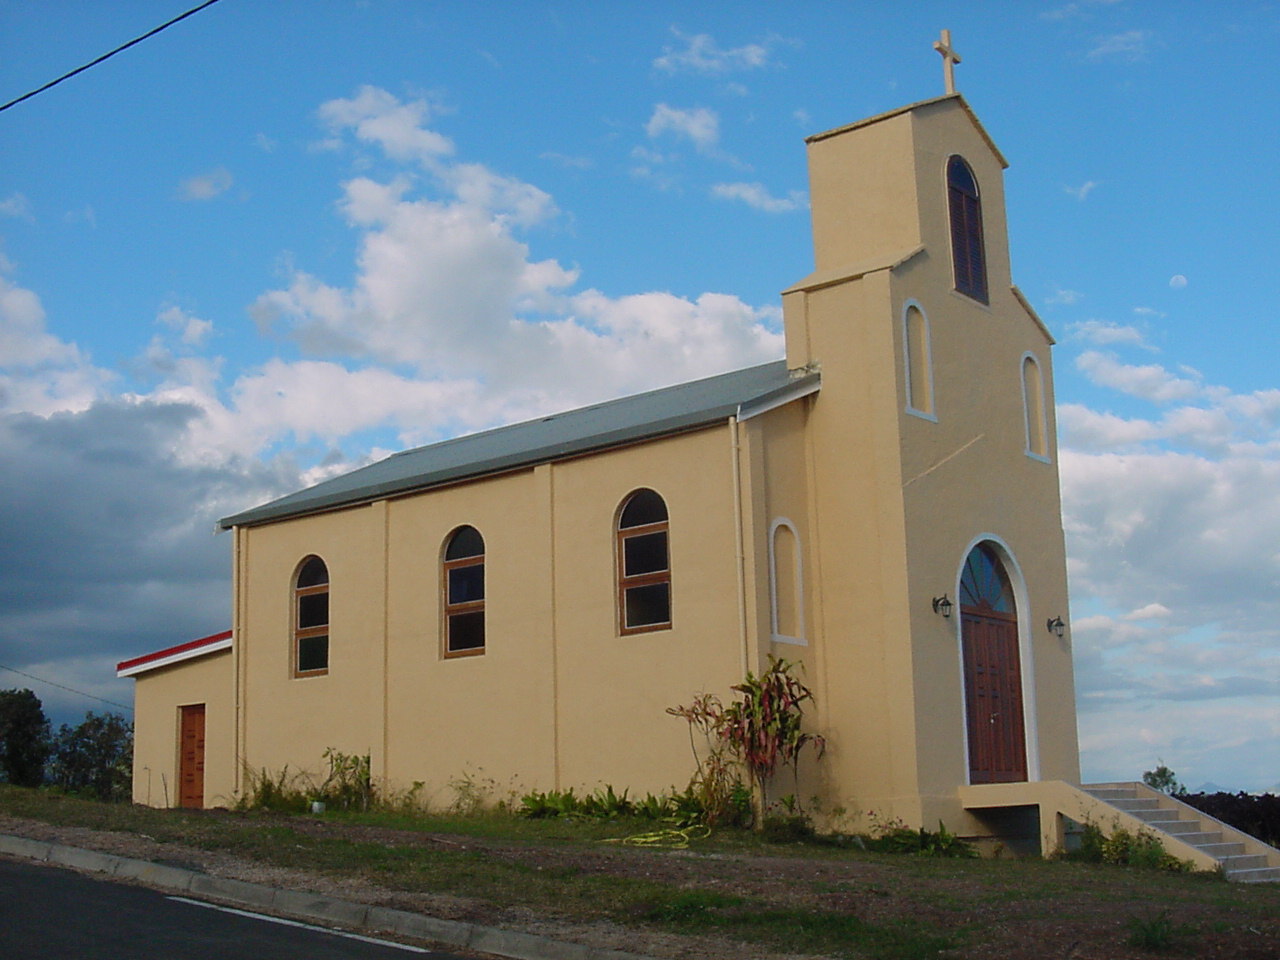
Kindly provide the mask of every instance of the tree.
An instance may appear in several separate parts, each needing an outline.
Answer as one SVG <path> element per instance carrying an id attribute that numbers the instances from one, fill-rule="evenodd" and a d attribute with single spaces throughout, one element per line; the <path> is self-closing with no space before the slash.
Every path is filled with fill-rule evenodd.
<path id="1" fill-rule="evenodd" d="M 38 697 L 29 689 L 0 690 L 0 777 L 11 784 L 23 786 L 38 786 L 43 783 L 45 763 L 49 753 L 49 724 Z"/>
<path id="2" fill-rule="evenodd" d="M 83 722 L 75 728 L 62 724 L 53 742 L 51 780 L 67 792 L 83 793 L 104 801 L 127 801 L 131 795 L 131 776 L 133 745 L 133 725 L 114 712 L 97 715 L 90 711 Z"/>
<path id="3" fill-rule="evenodd" d="M 1179 795 L 1185 793 L 1186 789 L 1177 779 L 1175 772 L 1161 762 L 1154 770 L 1144 772 L 1142 776 L 1144 784 L 1170 795 Z"/>

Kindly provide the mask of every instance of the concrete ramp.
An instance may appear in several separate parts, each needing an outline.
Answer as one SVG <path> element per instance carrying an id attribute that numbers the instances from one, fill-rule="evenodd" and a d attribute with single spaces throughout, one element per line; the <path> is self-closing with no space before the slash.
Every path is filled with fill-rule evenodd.
<path id="1" fill-rule="evenodd" d="M 1140 783 L 1113 783 L 1076 786 L 1061 780 L 961 786 L 959 796 L 965 808 L 976 812 L 1001 808 L 1035 806 L 1039 812 L 1041 853 L 1047 856 L 1065 848 L 1065 819 L 1096 826 L 1108 835 L 1118 830 L 1155 835 L 1171 856 L 1192 862 L 1197 870 L 1222 870 L 1229 880 L 1240 882 L 1280 881 L 1280 851 L 1176 799 Z"/>

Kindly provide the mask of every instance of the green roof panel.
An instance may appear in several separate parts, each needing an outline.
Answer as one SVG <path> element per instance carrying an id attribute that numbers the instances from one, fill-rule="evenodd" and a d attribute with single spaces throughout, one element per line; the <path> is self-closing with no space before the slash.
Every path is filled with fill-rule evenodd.
<path id="1" fill-rule="evenodd" d="M 817 389 L 820 377 L 816 372 L 787 370 L 785 361 L 779 361 L 627 397 L 407 450 L 282 498 L 219 520 L 221 529 L 280 520 L 408 493 L 444 484 L 493 474 L 703 426 L 748 411 L 761 411 Z"/>

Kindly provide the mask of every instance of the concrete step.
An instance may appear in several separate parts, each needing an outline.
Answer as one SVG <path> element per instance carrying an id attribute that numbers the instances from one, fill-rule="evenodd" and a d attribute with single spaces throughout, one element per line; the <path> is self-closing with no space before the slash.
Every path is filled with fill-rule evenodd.
<path id="1" fill-rule="evenodd" d="M 1144 809 L 1129 809 L 1125 811 L 1138 818 L 1148 822 L 1172 819 L 1180 819 L 1174 811 L 1157 808 L 1146 808 Z"/>
<path id="2" fill-rule="evenodd" d="M 1245 853 L 1244 844 L 1229 842 L 1216 842 L 1212 843 L 1200 843 L 1194 844 L 1198 849 L 1220 860 L 1226 857 L 1240 856 Z"/>
<path id="3" fill-rule="evenodd" d="M 1200 821 L 1187 819 L 1174 819 L 1172 820 L 1155 820 L 1147 821 L 1148 825 L 1154 829 L 1162 831 L 1185 841 L 1185 835 L 1204 832 Z"/>
<path id="4" fill-rule="evenodd" d="M 1221 824 L 1175 798 L 1170 802 L 1152 795 L 1137 784 L 1119 783 L 1090 784 L 1081 789 L 1099 801 L 1138 820 L 1152 832 L 1194 847 L 1218 862 L 1227 878 L 1237 882 L 1280 882 L 1280 866 L 1276 866 L 1276 851 L 1264 845 L 1255 845 L 1252 840 L 1231 841 L 1225 838 Z M 1263 852 L 1246 853 L 1260 848 Z"/>
<path id="5" fill-rule="evenodd" d="M 1117 800 L 1134 799 L 1137 793 L 1131 788 L 1103 787 L 1085 788 L 1085 792 L 1098 799 L 1110 802 Z"/>
<path id="6" fill-rule="evenodd" d="M 1240 855 L 1229 855 L 1221 858 L 1222 865 L 1228 874 L 1234 874 L 1240 871 L 1254 870 L 1268 867 L 1266 855 L 1256 854 L 1242 854 Z"/>
<path id="7" fill-rule="evenodd" d="M 1108 800 L 1108 803 L 1118 809 L 1138 815 L 1145 813 L 1157 813 L 1161 811 L 1157 800 L 1145 798 L 1119 798 Z"/>
<path id="8" fill-rule="evenodd" d="M 1258 882 L 1280 882 L 1280 867 L 1265 867 L 1254 869 L 1247 869 L 1228 872 L 1230 881 L 1247 883 Z"/>

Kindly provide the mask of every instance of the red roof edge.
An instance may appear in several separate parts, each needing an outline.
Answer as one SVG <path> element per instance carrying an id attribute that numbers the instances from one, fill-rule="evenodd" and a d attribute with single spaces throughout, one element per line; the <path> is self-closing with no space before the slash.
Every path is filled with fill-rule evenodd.
<path id="1" fill-rule="evenodd" d="M 148 664 L 159 661 L 178 660 L 200 655 L 206 647 L 218 645 L 223 648 L 227 645 L 223 642 L 231 640 L 233 633 L 231 629 L 220 633 L 190 641 L 134 658 L 119 662 L 117 666 L 117 675 L 127 672 L 137 672 Z"/>

